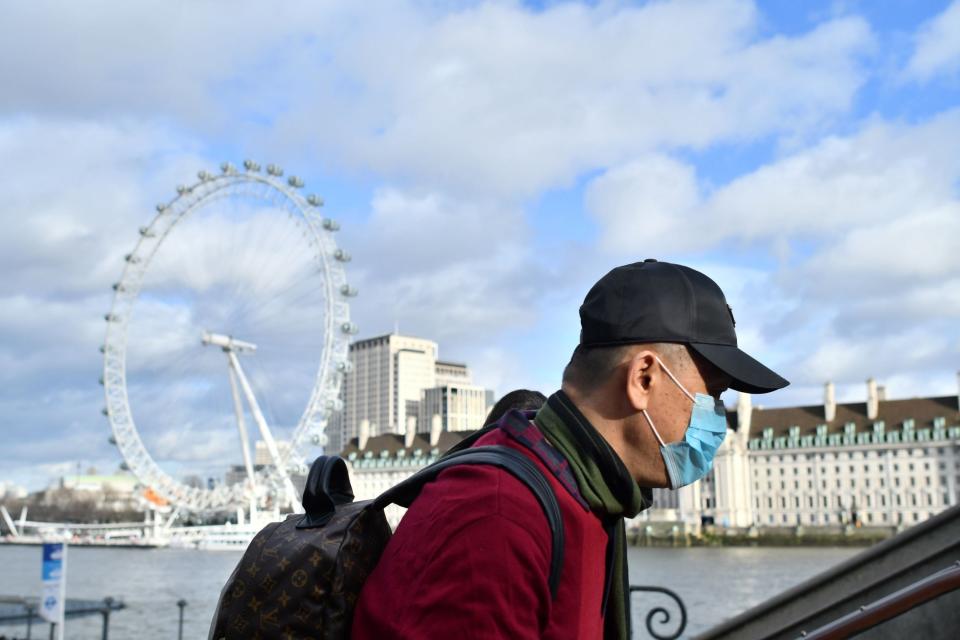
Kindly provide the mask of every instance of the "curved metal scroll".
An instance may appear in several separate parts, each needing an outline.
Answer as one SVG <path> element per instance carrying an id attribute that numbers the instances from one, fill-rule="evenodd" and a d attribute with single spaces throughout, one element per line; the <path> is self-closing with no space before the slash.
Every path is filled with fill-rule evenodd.
<path id="1" fill-rule="evenodd" d="M 657 640 L 675 640 L 683 634 L 687 624 L 687 614 L 685 606 L 682 600 L 674 591 L 662 587 L 642 585 L 631 585 L 629 589 L 632 597 L 634 592 L 654 592 L 663 594 L 674 600 L 679 610 L 679 624 L 675 632 L 669 633 L 661 633 L 654 629 L 654 625 L 662 626 L 671 624 L 671 612 L 663 606 L 652 607 L 645 616 L 645 624 L 648 633 Z"/>

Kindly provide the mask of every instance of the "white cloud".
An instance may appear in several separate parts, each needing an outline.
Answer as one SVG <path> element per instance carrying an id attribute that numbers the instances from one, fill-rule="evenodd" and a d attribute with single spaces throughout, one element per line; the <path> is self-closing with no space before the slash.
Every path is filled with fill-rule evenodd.
<path id="1" fill-rule="evenodd" d="M 955 328 L 960 316 L 960 259 L 956 250 L 960 229 L 960 199 L 956 192 L 960 162 L 952 144 L 960 135 L 960 112 L 950 111 L 917 126 L 872 120 L 847 137 L 832 136 L 753 171 L 710 193 L 699 184 L 693 168 L 667 157 L 648 157 L 609 171 L 595 180 L 587 190 L 586 205 L 601 225 L 605 248 L 620 255 L 674 254 L 681 258 L 706 250 L 771 256 L 775 266 L 760 271 L 743 300 L 764 310 L 751 322 L 741 322 L 740 327 L 757 327 L 759 346 L 771 352 L 773 363 L 783 363 L 783 374 L 803 386 L 816 385 L 828 378 L 844 383 L 889 371 L 926 380 L 931 370 L 949 376 L 960 354 Z"/>
<path id="2" fill-rule="evenodd" d="M 861 63 L 874 43 L 869 26 L 859 18 L 835 18 L 797 36 L 762 36 L 756 7 L 745 0 L 724 0 L 712 3 L 662 2 L 635 7 L 604 3 L 591 7 L 567 2 L 536 13 L 515 2 L 482 3 L 447 11 L 416 3 L 383 3 L 372 11 L 370 3 L 286 3 L 281 10 L 252 2 L 235 2 L 228 13 L 213 5 L 179 6 L 162 3 L 113 6 L 108 10 L 31 3 L 7 11 L 0 32 L 0 56 L 26 61 L 0 70 L 0 81 L 8 90 L 7 112 L 133 114 L 177 119 L 186 129 L 245 140 L 245 146 L 320 157 L 325 164 L 376 172 L 445 190 L 525 196 L 573 180 L 583 172 L 666 146 L 704 146 L 720 141 L 737 141 L 778 132 L 805 133 L 845 112 L 865 76 Z"/>
<path id="3" fill-rule="evenodd" d="M 601 223 L 603 230 L 602 241 L 604 247 L 619 253 L 669 251 L 680 249 L 697 249 L 713 243 L 716 239 L 716 227 L 705 227 L 689 215 L 699 208 L 701 199 L 695 168 L 663 155 L 646 157 L 612 169 L 590 183 L 585 198 L 586 207 Z"/>
<path id="4" fill-rule="evenodd" d="M 916 35 L 915 50 L 905 69 L 906 76 L 916 80 L 925 81 L 936 75 L 953 73 L 960 69 L 960 2 L 955 1 L 942 12 L 923 26 Z"/>

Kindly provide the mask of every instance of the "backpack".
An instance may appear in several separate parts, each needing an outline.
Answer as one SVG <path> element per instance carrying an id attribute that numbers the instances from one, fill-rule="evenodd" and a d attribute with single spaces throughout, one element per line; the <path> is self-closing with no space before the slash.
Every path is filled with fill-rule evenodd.
<path id="1" fill-rule="evenodd" d="M 505 446 L 483 446 L 452 452 L 374 499 L 355 503 L 345 462 L 337 456 L 321 457 L 312 464 L 302 500 L 306 514 L 292 514 L 283 521 L 269 524 L 255 536 L 222 591 L 209 636 L 213 640 L 286 638 L 309 639 L 349 639 L 354 609 L 365 580 L 374 569 L 392 534 L 383 511 L 389 503 L 409 507 L 425 484 L 435 479 L 440 472 L 454 465 L 473 464 L 493 465 L 508 471 L 531 489 L 547 516 L 552 538 L 549 584 L 552 597 L 556 596 L 563 561 L 564 533 L 560 510 L 551 486 L 535 464 L 521 452 Z"/>

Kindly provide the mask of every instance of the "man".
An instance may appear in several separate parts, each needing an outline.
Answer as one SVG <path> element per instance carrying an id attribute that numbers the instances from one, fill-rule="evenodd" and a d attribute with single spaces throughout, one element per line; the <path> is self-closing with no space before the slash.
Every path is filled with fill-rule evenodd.
<path id="1" fill-rule="evenodd" d="M 580 309 L 581 340 L 563 374 L 562 386 L 529 422 L 523 414 L 511 412 L 476 442 L 477 446 L 496 444 L 514 447 L 534 461 L 549 481 L 560 505 L 565 535 L 565 560 L 555 598 L 548 588 L 551 537 L 546 518 L 531 492 L 507 472 L 488 466 L 466 466 L 447 469 L 414 501 L 361 594 L 354 620 L 353 638 L 628 638 L 629 612 L 624 520 L 649 506 L 651 487 L 679 488 L 706 475 L 726 432 L 726 413 L 718 397 L 726 388 L 765 394 L 789 383 L 737 348 L 733 315 L 719 287 L 704 274 L 683 266 L 649 260 L 615 268 L 592 287 Z"/>

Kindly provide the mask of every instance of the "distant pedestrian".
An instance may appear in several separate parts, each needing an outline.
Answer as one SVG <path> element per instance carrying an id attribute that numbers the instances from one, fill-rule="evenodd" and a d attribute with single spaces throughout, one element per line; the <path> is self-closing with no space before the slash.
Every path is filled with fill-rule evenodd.
<path id="1" fill-rule="evenodd" d="M 510 410 L 529 411 L 537 411 L 546 403 L 547 399 L 545 395 L 538 391 L 523 389 L 517 389 L 506 394 L 499 400 L 495 404 L 492 408 L 484 421 L 484 425 L 489 425 L 498 421 Z"/>
<path id="2" fill-rule="evenodd" d="M 651 505 L 651 487 L 679 488 L 705 476 L 728 428 L 720 395 L 727 387 L 750 393 L 768 393 L 789 383 L 737 347 L 734 317 L 719 286 L 702 273 L 680 265 L 648 260 L 615 268 L 593 286 L 580 308 L 581 340 L 563 374 L 562 386 L 530 421 L 518 412 L 508 412 L 475 445 L 503 445 L 522 451 L 547 477 L 560 505 L 566 541 L 560 585 L 554 598 L 548 584 L 551 554 L 551 533 L 544 512 L 524 483 L 493 466 L 463 465 L 447 469 L 415 499 L 364 587 L 354 617 L 354 639 L 409 638 L 607 638 L 621 640 L 629 637 L 629 610 L 624 520 Z"/>

